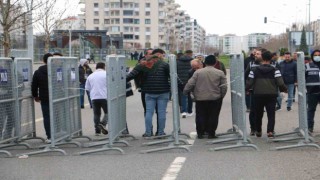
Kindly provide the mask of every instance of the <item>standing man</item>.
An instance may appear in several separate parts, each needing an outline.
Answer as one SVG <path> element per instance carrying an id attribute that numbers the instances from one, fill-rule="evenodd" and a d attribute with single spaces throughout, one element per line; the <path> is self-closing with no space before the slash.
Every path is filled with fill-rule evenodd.
<path id="1" fill-rule="evenodd" d="M 297 69 L 296 62 L 292 60 L 290 56 L 290 52 L 286 52 L 284 56 L 285 60 L 280 63 L 280 70 L 285 84 L 288 89 L 288 94 L 287 107 L 287 111 L 291 111 L 292 109 L 292 102 L 294 98 L 293 95 L 294 87 L 297 81 Z"/>
<path id="2" fill-rule="evenodd" d="M 306 71 L 305 75 L 306 79 L 307 97 L 307 112 L 308 126 L 309 132 L 313 133 L 314 127 L 314 119 L 315 113 L 317 106 L 320 102 L 320 80 L 319 76 L 320 70 L 320 50 L 314 50 L 314 51 L 311 55 L 311 59 L 310 63 L 306 64 Z"/>
<path id="3" fill-rule="evenodd" d="M 190 63 L 193 59 L 193 54 L 192 50 L 188 50 L 184 53 L 186 54 L 178 59 L 177 60 L 177 74 L 181 81 L 185 84 L 188 82 L 189 78 L 189 71 L 191 68 L 191 63 Z M 190 103 L 192 104 L 192 100 L 191 102 L 188 101 L 188 95 L 184 95 L 182 91 L 180 91 L 178 92 L 179 96 L 180 108 L 182 118 L 186 118 L 187 114 L 188 116 L 192 116 L 192 107 L 191 105 L 191 109 L 188 109 L 188 103 Z"/>
<path id="4" fill-rule="evenodd" d="M 101 62 L 100 62 L 96 64 L 96 71 L 91 74 L 88 78 L 85 85 L 85 89 L 90 93 L 90 97 L 91 97 L 94 116 L 94 123 L 95 133 L 98 137 L 101 133 L 105 134 L 108 134 L 107 128 L 106 130 L 105 127 L 108 121 L 108 117 L 107 115 L 108 111 L 107 104 L 107 81 L 106 77 L 105 64 Z M 104 116 L 101 122 L 101 109 L 103 109 L 104 113 Z"/>
<path id="5" fill-rule="evenodd" d="M 272 54 L 268 51 L 262 52 L 262 58 L 263 60 L 261 65 L 251 70 L 248 78 L 247 83 L 246 89 L 253 89 L 253 96 L 255 104 L 254 109 L 255 107 L 255 112 L 256 136 L 261 138 L 262 132 L 262 120 L 265 107 L 266 108 L 268 119 L 267 135 L 270 139 L 274 137 L 275 113 L 276 100 L 278 93 L 278 88 L 282 92 L 286 92 L 286 88 L 282 78 L 279 70 L 271 65 Z"/>
<path id="6" fill-rule="evenodd" d="M 205 63 L 206 67 L 196 71 L 186 85 L 183 92 L 186 96 L 189 92 L 193 92 L 196 103 L 196 126 L 198 138 L 202 139 L 205 131 L 207 131 L 209 139 L 218 137 L 215 134 L 218 124 L 219 116 L 223 99 L 226 94 L 227 90 L 227 82 L 226 77 L 223 72 L 213 67 L 216 62 L 216 57 L 212 55 L 205 58 Z"/>
<path id="7" fill-rule="evenodd" d="M 80 90 L 80 103 L 82 110 L 84 107 L 84 97 L 86 90 L 85 92 L 85 87 L 86 81 L 89 75 L 92 74 L 92 71 L 88 64 L 88 61 L 85 59 L 81 59 L 80 62 L 79 68 L 79 72 Z M 89 92 L 87 92 L 88 100 L 90 104 L 90 106 L 92 109 L 92 105 Z"/>
<path id="8" fill-rule="evenodd" d="M 51 135 L 50 122 L 49 101 L 48 77 L 47 64 L 47 62 L 48 58 L 54 56 L 50 53 L 48 53 L 43 56 L 43 61 L 45 65 L 40 66 L 34 73 L 32 83 L 32 95 L 34 99 L 35 102 L 39 102 L 41 104 L 41 108 L 43 117 L 43 121 L 46 134 L 47 138 L 45 142 L 49 144 L 50 142 L 51 144 Z"/>

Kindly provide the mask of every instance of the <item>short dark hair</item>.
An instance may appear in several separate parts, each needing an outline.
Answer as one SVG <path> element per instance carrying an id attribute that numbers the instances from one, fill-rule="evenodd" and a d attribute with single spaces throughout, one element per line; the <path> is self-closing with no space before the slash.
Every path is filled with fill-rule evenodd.
<path id="1" fill-rule="evenodd" d="M 283 53 L 286 55 L 287 54 L 292 55 L 290 54 L 292 53 L 288 52 Z"/>
<path id="2" fill-rule="evenodd" d="M 277 56 L 277 52 L 273 52 L 272 55 L 273 56 Z"/>
<path id="3" fill-rule="evenodd" d="M 154 49 L 152 53 L 152 55 L 158 53 L 165 54 L 165 51 L 161 49 Z"/>
<path id="4" fill-rule="evenodd" d="M 43 57 L 43 61 L 46 65 L 47 63 L 48 58 L 54 56 L 50 53 L 46 53 L 46 55 L 45 53 Z"/>
<path id="5" fill-rule="evenodd" d="M 216 61 L 216 57 L 213 55 L 208 55 L 205 59 L 204 63 L 207 65 L 215 65 Z"/>
<path id="6" fill-rule="evenodd" d="M 98 62 L 96 65 L 96 69 L 105 69 L 105 63 L 101 62 Z"/>
<path id="7" fill-rule="evenodd" d="M 152 50 L 153 52 L 153 49 L 151 48 L 147 48 L 149 49 L 145 49 L 144 53 L 146 56 L 147 52 L 147 51 Z"/>
<path id="8" fill-rule="evenodd" d="M 271 61 L 272 57 L 272 53 L 269 51 L 266 51 L 262 52 L 262 59 L 265 61 Z"/>
<path id="9" fill-rule="evenodd" d="M 191 50 L 187 50 L 186 49 L 185 54 L 192 54 L 194 52 Z"/>
<path id="10" fill-rule="evenodd" d="M 316 52 L 320 52 L 320 50 L 318 49 L 317 49 L 313 51 L 311 55 L 311 59 L 314 60 L 313 57 L 314 59 L 314 55 Z"/>
<path id="11" fill-rule="evenodd" d="M 55 52 L 51 55 L 56 56 L 62 56 L 64 55 L 58 52 Z"/>

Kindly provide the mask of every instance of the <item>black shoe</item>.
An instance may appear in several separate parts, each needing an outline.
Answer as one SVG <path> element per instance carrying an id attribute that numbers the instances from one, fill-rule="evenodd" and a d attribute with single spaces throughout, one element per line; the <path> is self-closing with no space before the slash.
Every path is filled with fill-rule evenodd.
<path id="1" fill-rule="evenodd" d="M 250 136 L 254 136 L 255 135 L 255 131 L 253 130 L 251 130 L 250 135 Z"/>
<path id="2" fill-rule="evenodd" d="M 201 134 L 196 137 L 199 139 L 203 139 L 204 138 L 203 135 L 201 135 Z"/>
<path id="3" fill-rule="evenodd" d="M 108 133 L 108 132 L 104 125 L 103 124 L 99 124 L 98 127 L 101 131 L 103 133 L 101 134 L 107 135 Z"/>
<path id="4" fill-rule="evenodd" d="M 84 109 L 84 106 L 81 106 L 81 109 Z"/>
<path id="5" fill-rule="evenodd" d="M 313 133 L 313 129 L 311 128 L 308 129 L 309 133 Z"/>
<path id="6" fill-rule="evenodd" d="M 287 107 L 287 111 L 291 111 L 292 110 L 291 107 Z"/>
<path id="7" fill-rule="evenodd" d="M 276 107 L 276 110 L 274 111 L 280 111 L 281 109 L 281 107 Z"/>
<path id="8" fill-rule="evenodd" d="M 144 137 L 151 137 L 153 135 L 145 133 L 141 136 Z"/>
<path id="9" fill-rule="evenodd" d="M 259 137 L 263 136 L 262 135 L 262 132 L 256 132 L 256 136 Z"/>

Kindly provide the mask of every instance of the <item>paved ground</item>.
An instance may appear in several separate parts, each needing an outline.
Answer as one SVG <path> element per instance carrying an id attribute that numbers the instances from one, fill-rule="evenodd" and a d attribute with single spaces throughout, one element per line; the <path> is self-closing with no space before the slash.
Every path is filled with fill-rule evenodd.
<path id="1" fill-rule="evenodd" d="M 143 150 L 162 147 L 167 147 L 168 144 L 164 144 L 147 147 L 141 145 L 146 142 L 152 142 L 152 140 L 146 140 L 141 137 L 144 131 L 144 124 L 143 111 L 140 100 L 140 93 L 136 92 L 134 96 L 127 99 L 127 119 L 130 132 L 132 135 L 138 138 L 138 140 L 126 139 L 130 146 L 117 146 L 126 151 L 124 155 L 114 151 L 81 156 L 76 155 L 78 152 L 95 149 L 96 148 L 80 148 L 72 146 L 65 146 L 60 148 L 67 152 L 66 157 L 56 153 L 34 156 L 30 156 L 24 159 L 15 157 L 13 158 L 4 158 L 0 153 L 0 179 L 40 179 L 132 179 L 136 180 L 179 179 L 199 179 L 203 180 L 220 179 L 320 179 L 319 151 L 314 148 L 303 148 L 278 151 L 271 150 L 276 147 L 298 143 L 297 141 L 282 143 L 268 142 L 266 135 L 266 117 L 264 117 L 263 124 L 264 133 L 262 138 L 251 137 L 252 142 L 260 149 L 258 151 L 248 148 L 242 148 L 220 151 L 209 151 L 210 148 L 233 145 L 237 142 L 234 142 L 212 145 L 207 144 L 208 139 L 195 139 L 195 129 L 194 116 L 185 119 L 181 119 L 181 130 L 193 137 L 187 140 L 192 144 L 189 147 L 192 152 L 187 152 L 183 150 L 173 150 L 144 154 L 139 153 Z M 290 112 L 283 110 L 276 113 L 276 132 L 281 133 L 291 131 L 298 125 L 298 120 L 297 101 Z M 217 132 L 220 133 L 224 132 L 231 127 L 231 109 L 230 90 L 224 100 Z M 87 106 L 82 112 L 83 130 L 84 134 L 96 139 L 102 137 L 97 137 L 93 136 L 94 131 L 93 126 L 93 114 L 91 109 Z M 37 131 L 38 135 L 44 137 L 43 124 L 41 120 L 41 112 L 38 104 L 36 104 Z M 172 130 L 172 101 L 168 106 L 166 133 L 169 134 Z M 26 149 L 22 147 L 7 148 L 14 155 L 22 153 L 35 151 L 39 149 Z M 317 111 L 315 126 L 315 135 L 320 133 L 319 113 Z M 34 147 L 43 144 L 39 141 L 36 140 L 28 142 Z M 84 144 L 89 141 L 83 139 L 79 141 Z M 314 140 L 319 141 L 318 136 Z"/>

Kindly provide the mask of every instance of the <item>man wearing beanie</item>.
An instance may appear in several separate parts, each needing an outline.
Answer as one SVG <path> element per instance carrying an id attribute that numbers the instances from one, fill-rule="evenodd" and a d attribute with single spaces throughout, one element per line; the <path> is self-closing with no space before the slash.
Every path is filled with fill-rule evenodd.
<path id="1" fill-rule="evenodd" d="M 225 74 L 220 70 L 213 68 L 216 62 L 216 58 L 214 55 L 210 55 L 205 58 L 205 63 L 206 67 L 201 69 L 197 70 L 194 74 L 189 80 L 184 89 L 183 93 L 188 94 L 189 92 L 193 92 L 196 105 L 196 126 L 198 138 L 202 140 L 204 132 L 208 132 L 208 139 L 216 138 L 215 132 L 218 125 L 218 121 L 223 99 L 226 94 L 227 90 L 227 82 Z"/>

